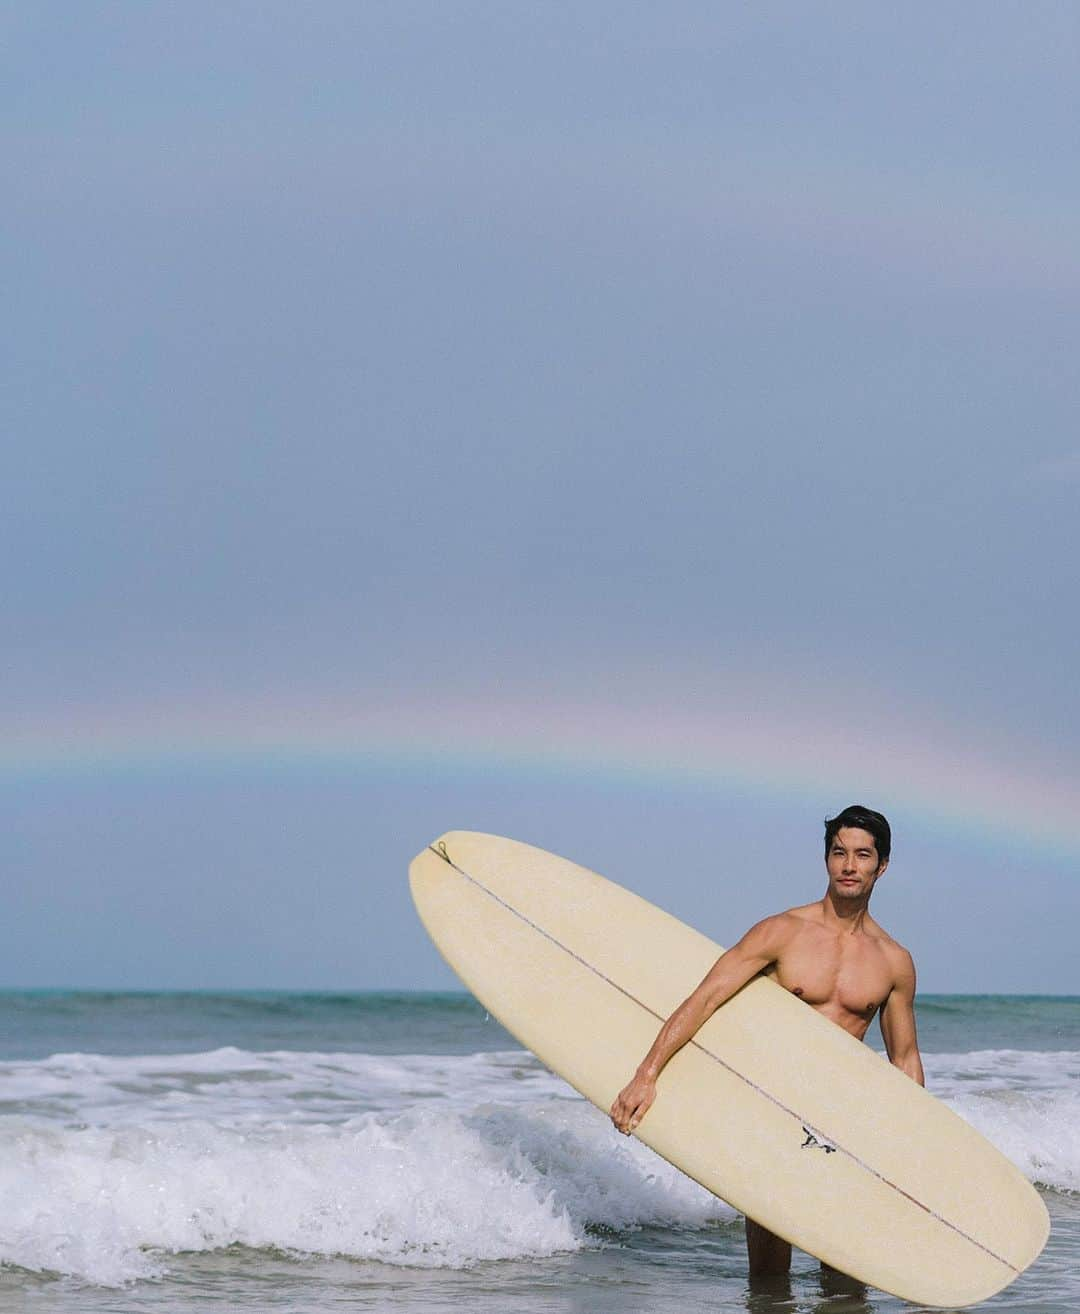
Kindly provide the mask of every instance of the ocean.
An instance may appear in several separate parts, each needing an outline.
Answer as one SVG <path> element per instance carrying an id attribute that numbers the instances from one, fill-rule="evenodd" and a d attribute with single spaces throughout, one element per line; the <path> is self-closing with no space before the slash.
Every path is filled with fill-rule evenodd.
<path id="1" fill-rule="evenodd" d="M 249 1312 L 353 1310 L 684 1314 L 689 1310 L 747 1314 L 886 1314 L 914 1308 L 893 1298 L 828 1281 L 810 1258 L 797 1254 L 790 1282 L 749 1289 L 741 1222 L 736 1213 L 638 1144 L 615 1133 L 609 1122 L 526 1052 L 468 996 L 455 994 L 123 993 L 0 992 L 0 1310 L 39 1314 L 192 1314 L 217 1308 Z M 981 1309 L 1063 1314 L 1080 1309 L 1080 998 L 927 996 L 917 1002 L 928 1086 L 1002 1149 L 1039 1188 L 1052 1216 L 1051 1240 L 1035 1266 Z"/>

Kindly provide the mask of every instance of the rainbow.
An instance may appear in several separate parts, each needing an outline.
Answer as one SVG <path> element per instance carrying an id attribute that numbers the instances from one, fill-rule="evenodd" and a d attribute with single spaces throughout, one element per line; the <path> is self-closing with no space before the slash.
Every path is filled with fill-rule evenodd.
<path id="1" fill-rule="evenodd" d="M 873 736 L 833 715 L 799 721 L 786 714 L 765 718 L 741 701 L 695 709 L 582 702 L 398 697 L 372 701 L 337 699 L 290 704 L 284 701 L 113 708 L 9 736 L 0 752 L 0 774 L 12 783 L 106 776 L 123 777 L 216 772 L 392 773 L 419 780 L 450 775 L 482 781 L 495 778 L 643 791 L 703 791 L 719 795 L 741 794 L 812 809 L 816 817 L 855 799 L 879 806 L 937 834 L 962 836 L 965 842 L 1073 863 L 1080 859 L 1079 792 L 1077 779 L 1017 753 L 1015 745 L 971 747 L 959 733 L 950 742 L 937 727 L 920 735 L 877 726 Z"/>

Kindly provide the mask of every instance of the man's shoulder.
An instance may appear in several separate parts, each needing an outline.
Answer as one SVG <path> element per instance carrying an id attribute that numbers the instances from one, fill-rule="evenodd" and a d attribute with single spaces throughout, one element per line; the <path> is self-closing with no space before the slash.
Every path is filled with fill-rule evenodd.
<path id="1" fill-rule="evenodd" d="M 915 968 L 913 956 L 908 949 L 890 937 L 889 953 L 901 973 L 914 975 Z"/>
<path id="2" fill-rule="evenodd" d="M 887 931 L 877 921 L 869 921 L 866 929 L 880 944 L 885 951 L 891 954 L 901 955 L 910 958 L 910 954 L 906 947 Z"/>
<path id="3" fill-rule="evenodd" d="M 789 909 L 784 911 L 766 916 L 749 928 L 741 943 L 776 952 L 798 932 L 800 924 L 795 915 L 801 910 Z"/>
<path id="4" fill-rule="evenodd" d="M 820 923 L 820 907 L 816 902 L 787 909 L 771 915 L 759 922 L 754 929 L 774 940 L 787 940 L 802 933 L 815 923 Z"/>
<path id="5" fill-rule="evenodd" d="M 788 925 L 794 928 L 797 924 L 820 924 L 822 920 L 822 902 L 818 900 L 807 904 L 800 905 L 787 909 L 776 915 L 777 920 L 781 920 Z"/>
<path id="6" fill-rule="evenodd" d="M 878 924 L 874 922 L 873 933 L 897 976 L 913 975 L 915 970 L 913 957 L 909 950 L 886 931 Z"/>

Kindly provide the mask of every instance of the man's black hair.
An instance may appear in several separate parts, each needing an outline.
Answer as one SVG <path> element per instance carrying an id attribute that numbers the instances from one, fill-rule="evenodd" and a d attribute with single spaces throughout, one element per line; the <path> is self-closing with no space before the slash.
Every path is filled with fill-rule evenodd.
<path id="1" fill-rule="evenodd" d="M 825 853 L 827 858 L 834 839 L 839 829 L 847 827 L 859 828 L 873 834 L 880 863 L 884 863 L 889 858 L 891 850 L 891 829 L 888 821 L 882 813 L 861 805 L 850 805 L 834 817 L 825 821 Z"/>

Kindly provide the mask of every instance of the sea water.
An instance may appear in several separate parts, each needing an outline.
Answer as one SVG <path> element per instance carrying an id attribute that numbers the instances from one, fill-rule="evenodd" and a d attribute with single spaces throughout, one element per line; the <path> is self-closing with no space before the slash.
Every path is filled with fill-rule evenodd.
<path id="1" fill-rule="evenodd" d="M 0 994 L 0 1309 L 50 1313 L 361 1310 L 490 1312 L 603 1311 L 886 1314 L 912 1308 L 891 1297 L 830 1282 L 807 1256 L 796 1256 L 791 1281 L 755 1290 L 748 1285 L 741 1220 L 733 1211 L 637 1143 L 617 1135 L 608 1121 L 519 1047 L 469 996 L 409 994 L 8 993 Z M 1038 1187 L 1052 1215 L 1052 1237 L 1040 1261 L 983 1309 L 1056 1313 L 1080 1309 L 1080 998 L 925 996 L 918 1003 L 927 1085 L 1003 1150 Z"/>

